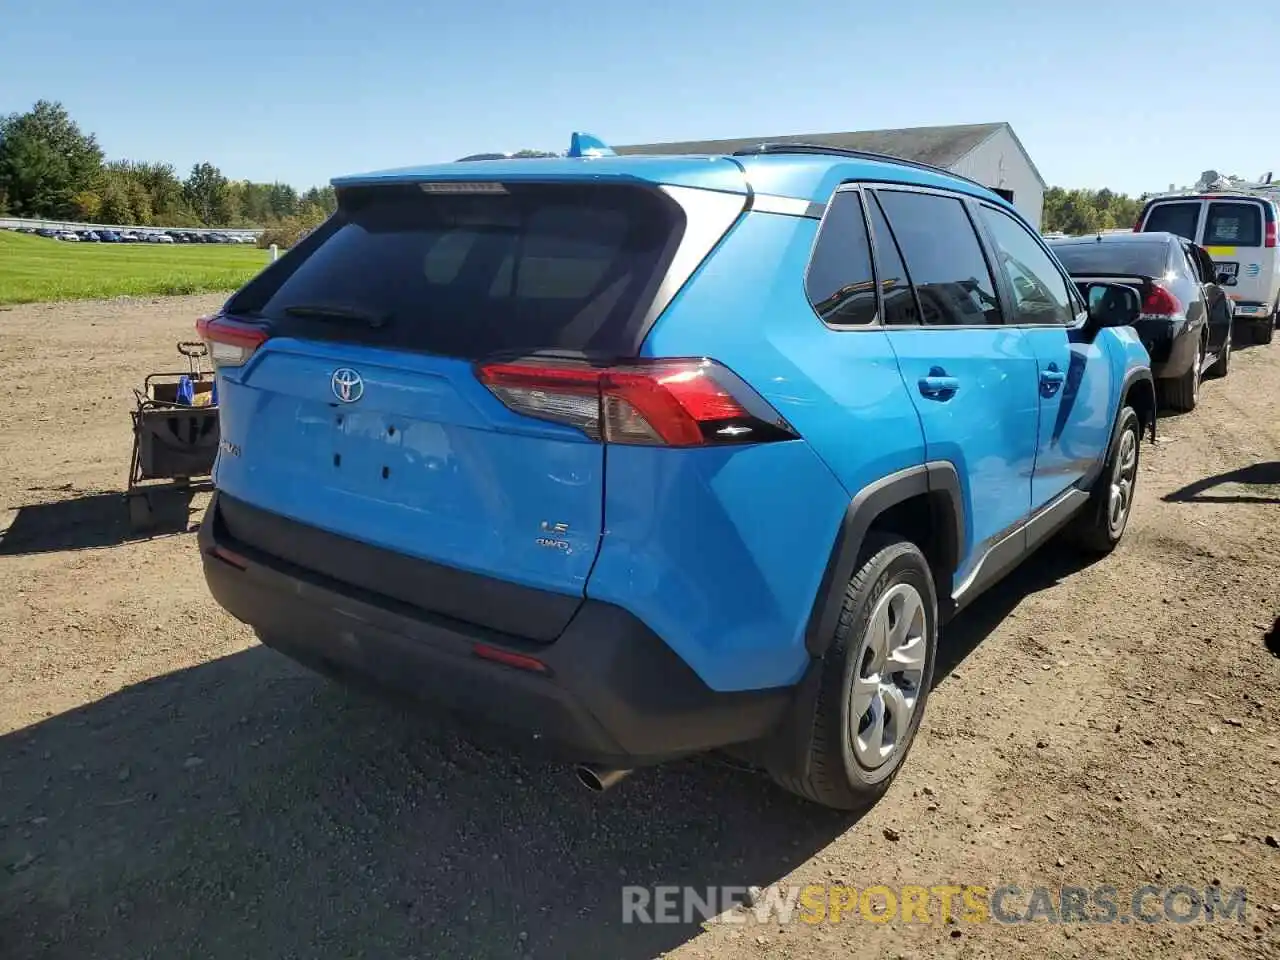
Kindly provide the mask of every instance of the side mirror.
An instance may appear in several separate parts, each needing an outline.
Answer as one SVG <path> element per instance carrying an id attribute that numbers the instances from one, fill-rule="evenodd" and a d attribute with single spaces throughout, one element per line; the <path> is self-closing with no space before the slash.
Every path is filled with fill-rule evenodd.
<path id="1" fill-rule="evenodd" d="M 1225 272 L 1221 272 L 1216 274 L 1216 283 L 1223 286 L 1230 285 L 1235 278 L 1232 274 Z"/>
<path id="2" fill-rule="evenodd" d="M 1132 287 L 1120 284 L 1095 282 L 1088 284 L 1085 291 L 1089 314 L 1089 326 L 1094 331 L 1111 327 L 1132 326 L 1137 320 L 1141 312 L 1142 299 L 1138 291 Z"/>

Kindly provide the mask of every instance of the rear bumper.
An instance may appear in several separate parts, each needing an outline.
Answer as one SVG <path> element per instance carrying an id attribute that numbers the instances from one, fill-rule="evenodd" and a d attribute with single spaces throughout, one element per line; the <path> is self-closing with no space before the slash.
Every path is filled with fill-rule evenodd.
<path id="1" fill-rule="evenodd" d="M 585 600 L 555 643 L 537 643 L 411 609 L 396 600 L 344 584 L 261 553 L 230 538 L 219 518 L 219 494 L 215 494 L 201 526 L 199 539 L 206 580 L 215 599 L 234 616 L 253 627 L 266 644 L 319 671 L 503 728 L 510 738 L 569 759 L 629 768 L 762 738 L 778 728 L 793 701 L 793 688 L 727 693 L 713 691 L 658 637 L 634 616 L 615 606 Z M 538 659 L 547 668 L 540 673 L 479 658 L 476 644 Z M 234 564 L 212 554 L 216 546 L 233 552 Z M 325 533 L 339 550 L 351 542 Z"/>
<path id="2" fill-rule="evenodd" d="M 1235 301 L 1234 306 L 1234 314 L 1236 319 L 1260 320 L 1269 320 L 1272 316 L 1272 310 L 1271 305 L 1260 302 L 1242 301 Z"/>
<path id="3" fill-rule="evenodd" d="M 1150 357 L 1153 376 L 1158 379 L 1182 377 L 1191 367 L 1196 356 L 1197 339 L 1182 321 L 1172 321 L 1160 319 L 1139 320 L 1135 325 L 1135 329 L 1147 350 Z"/>

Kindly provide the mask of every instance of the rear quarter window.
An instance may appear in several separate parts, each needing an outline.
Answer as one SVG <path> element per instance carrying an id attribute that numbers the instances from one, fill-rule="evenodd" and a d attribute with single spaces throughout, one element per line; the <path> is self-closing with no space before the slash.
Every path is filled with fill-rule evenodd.
<path id="1" fill-rule="evenodd" d="M 827 323 L 834 325 L 864 325 L 874 321 L 877 314 L 877 302 L 868 235 L 860 195 L 852 190 L 837 193 L 824 220 L 806 275 L 806 289 L 812 309 Z"/>

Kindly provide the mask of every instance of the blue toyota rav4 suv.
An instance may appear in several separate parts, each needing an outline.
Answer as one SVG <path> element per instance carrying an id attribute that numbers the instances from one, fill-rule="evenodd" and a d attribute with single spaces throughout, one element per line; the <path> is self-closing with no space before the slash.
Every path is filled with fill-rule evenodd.
<path id="1" fill-rule="evenodd" d="M 321 671 L 411 695 L 558 748 L 598 790 L 638 766 L 721 747 L 752 757 L 787 788 L 833 808 L 865 807 L 884 791 L 908 750 L 930 693 L 940 625 L 1057 531 L 1068 526 L 1086 548 L 1106 552 L 1122 537 L 1133 501 L 1140 439 L 1156 414 L 1147 354 L 1129 327 L 1139 306 L 1133 290 L 1100 283 L 1078 291 L 1033 229 L 995 193 L 945 171 L 884 157 L 789 144 L 722 156 L 628 157 L 575 148 L 563 159 L 488 159 L 336 179 L 337 214 L 198 324 L 217 364 L 222 437 L 212 501 L 199 534 L 205 574 L 215 598 L 270 645 Z"/>

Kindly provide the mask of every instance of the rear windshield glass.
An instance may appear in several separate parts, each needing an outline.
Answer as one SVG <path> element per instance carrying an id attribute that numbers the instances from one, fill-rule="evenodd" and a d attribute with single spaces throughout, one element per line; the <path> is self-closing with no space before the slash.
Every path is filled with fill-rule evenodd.
<path id="1" fill-rule="evenodd" d="M 1125 275 L 1155 278 L 1163 276 L 1168 268 L 1170 243 L 1134 241 L 1093 241 L 1086 243 L 1050 243 L 1050 247 L 1066 269 L 1074 275 Z"/>
<path id="2" fill-rule="evenodd" d="M 637 328 L 683 230 L 683 216 L 676 204 L 651 189 L 593 185 L 512 185 L 503 193 L 429 194 L 416 185 L 350 189 L 340 199 L 340 209 L 329 222 L 237 295 L 228 306 L 230 313 L 267 319 L 277 335 L 356 342 L 474 359 L 499 353 L 544 350 L 615 354 L 632 352 L 637 345 Z"/>
<path id="3" fill-rule="evenodd" d="M 1144 232 L 1169 232 L 1190 240 L 1195 241 L 1195 234 L 1200 208 L 1199 202 L 1186 202 L 1184 203 L 1159 203 L 1152 206 L 1143 228 Z"/>
<path id="4" fill-rule="evenodd" d="M 1262 223 L 1261 208 L 1255 203 L 1213 202 L 1209 206 L 1202 246 L 1262 246 Z"/>

